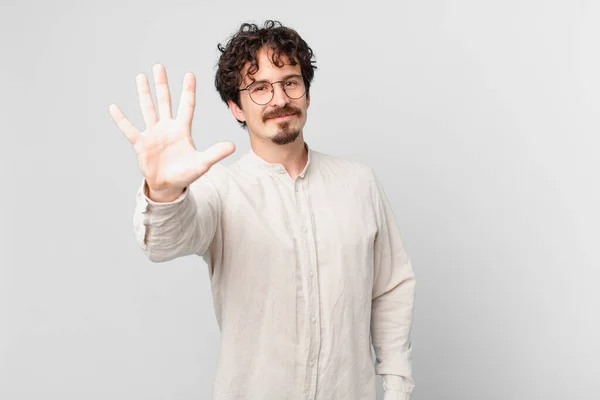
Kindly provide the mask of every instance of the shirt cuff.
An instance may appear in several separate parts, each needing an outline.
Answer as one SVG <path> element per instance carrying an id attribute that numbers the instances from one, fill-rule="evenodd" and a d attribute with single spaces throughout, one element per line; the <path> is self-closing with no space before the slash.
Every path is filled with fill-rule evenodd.
<path id="1" fill-rule="evenodd" d="M 386 391 L 394 391 L 405 392 L 409 393 L 412 389 L 412 385 L 409 380 L 402 376 L 390 374 L 385 374 L 382 376 L 383 380 L 383 386 Z"/>
<path id="2" fill-rule="evenodd" d="M 410 400 L 410 393 L 395 391 L 385 391 L 383 400 Z"/>
<path id="3" fill-rule="evenodd" d="M 182 194 L 176 199 L 170 202 L 155 202 L 148 197 L 146 180 L 144 178 L 137 192 L 137 196 L 136 209 L 134 215 L 134 229 L 137 241 L 143 250 L 147 250 L 148 244 L 148 226 L 152 224 L 159 224 L 173 217 L 182 207 L 181 203 L 185 201 L 189 201 L 188 188 L 185 188 Z"/>
<path id="4" fill-rule="evenodd" d="M 383 386 L 385 393 L 384 400 L 410 400 L 410 396 L 414 386 L 411 379 L 407 379 L 402 376 L 390 374 L 385 374 L 382 376 L 383 380 Z"/>

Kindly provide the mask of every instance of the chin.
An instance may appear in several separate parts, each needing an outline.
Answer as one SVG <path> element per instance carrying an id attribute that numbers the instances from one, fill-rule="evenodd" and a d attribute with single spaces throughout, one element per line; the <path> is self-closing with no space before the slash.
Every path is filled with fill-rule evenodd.
<path id="1" fill-rule="evenodd" d="M 295 142 L 299 136 L 302 130 L 295 128 L 290 128 L 287 124 L 279 128 L 277 132 L 272 138 L 271 136 L 271 141 L 276 144 L 283 145 Z"/>

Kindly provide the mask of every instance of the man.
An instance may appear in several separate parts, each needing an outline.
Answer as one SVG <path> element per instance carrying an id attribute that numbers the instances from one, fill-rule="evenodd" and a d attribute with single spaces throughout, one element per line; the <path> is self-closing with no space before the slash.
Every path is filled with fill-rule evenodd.
<path id="1" fill-rule="evenodd" d="M 215 399 L 279 400 L 284 399 L 376 399 L 375 374 L 383 375 L 386 400 L 408 400 L 412 389 L 410 336 L 414 295 L 415 278 L 389 204 L 380 183 L 369 167 L 317 152 L 306 145 L 303 133 L 310 101 L 310 85 L 315 70 L 312 51 L 296 31 L 267 20 L 263 28 L 245 23 L 225 46 L 219 46 L 221 55 L 214 84 L 236 119 L 248 130 L 252 149 L 229 168 L 216 163 L 235 151 L 232 143 L 222 142 L 202 152 L 196 151 L 190 133 L 195 100 L 195 77 L 186 73 L 177 117 L 173 119 L 165 69 L 157 64 L 153 69 L 159 118 L 155 112 L 146 76 L 137 76 L 138 93 L 146 130 L 140 133 L 114 104 L 109 108 L 113 118 L 135 149 L 144 180 L 137 194 L 134 226 L 139 244 L 151 261 L 160 262 L 191 254 L 201 255 L 208 265 L 216 316 L 222 337 L 213 395 Z M 371 356 L 371 339 L 378 358 L 375 366 Z"/>

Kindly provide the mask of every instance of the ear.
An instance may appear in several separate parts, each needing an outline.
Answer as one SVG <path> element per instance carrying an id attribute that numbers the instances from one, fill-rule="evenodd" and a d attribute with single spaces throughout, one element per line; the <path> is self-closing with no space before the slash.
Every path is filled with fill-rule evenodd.
<path id="1" fill-rule="evenodd" d="M 310 105 L 310 93 L 311 92 L 307 93 L 306 98 L 306 108 L 308 109 Z"/>
<path id="2" fill-rule="evenodd" d="M 238 120 L 243 122 L 247 121 L 246 120 L 243 110 L 236 104 L 231 100 L 228 100 L 227 103 L 231 111 L 233 116 Z"/>

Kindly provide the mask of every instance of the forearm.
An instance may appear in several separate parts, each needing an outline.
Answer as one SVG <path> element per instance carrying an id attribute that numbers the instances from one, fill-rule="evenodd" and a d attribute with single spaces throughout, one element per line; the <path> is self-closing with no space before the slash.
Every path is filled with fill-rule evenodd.
<path id="1" fill-rule="evenodd" d="M 201 253 L 205 251 L 210 243 L 216 222 L 215 209 L 211 204 L 200 204 L 204 209 L 202 213 L 198 212 L 198 203 L 191 186 L 187 188 L 176 198 L 169 202 L 157 202 L 151 199 L 144 181 L 136 194 L 136 206 L 134 214 L 134 231 L 136 235 L 136 240 L 148 258 L 154 262 L 160 262 L 195 253 Z"/>
<path id="2" fill-rule="evenodd" d="M 373 299 L 372 308 L 372 340 L 376 355 L 376 373 L 383 376 L 383 384 L 386 391 L 398 392 L 398 397 L 391 397 L 405 400 L 400 394 L 408 396 L 414 388 L 414 382 L 412 376 L 412 349 L 410 338 L 413 311 L 415 280 L 409 263 L 405 268 L 405 274 L 399 276 L 393 288 Z"/>

